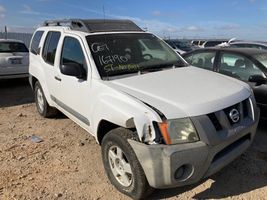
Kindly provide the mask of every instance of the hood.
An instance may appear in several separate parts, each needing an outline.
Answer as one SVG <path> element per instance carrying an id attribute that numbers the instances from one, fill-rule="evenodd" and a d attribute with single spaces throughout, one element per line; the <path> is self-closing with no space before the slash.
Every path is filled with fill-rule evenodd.
<path id="1" fill-rule="evenodd" d="M 108 86 L 134 97 L 156 108 L 164 114 L 169 119 L 197 116 L 214 112 L 233 105 L 249 97 L 251 93 L 249 89 L 245 83 L 232 79 L 226 78 L 225 76 L 209 71 L 193 67 L 182 67 L 184 68 L 179 68 L 144 74 L 105 82 Z"/>

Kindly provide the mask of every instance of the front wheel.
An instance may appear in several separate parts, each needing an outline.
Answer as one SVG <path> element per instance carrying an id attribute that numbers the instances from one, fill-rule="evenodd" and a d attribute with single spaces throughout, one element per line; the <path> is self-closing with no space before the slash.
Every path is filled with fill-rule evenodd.
<path id="1" fill-rule="evenodd" d="M 108 177 L 111 183 L 121 192 L 135 199 L 143 199 L 152 192 L 152 190 L 147 181 L 146 177 L 142 168 L 133 150 L 127 140 L 128 139 L 136 139 L 135 135 L 132 131 L 122 128 L 118 128 L 113 130 L 112 130 L 104 136 L 102 143 L 102 157 L 105 170 Z"/>

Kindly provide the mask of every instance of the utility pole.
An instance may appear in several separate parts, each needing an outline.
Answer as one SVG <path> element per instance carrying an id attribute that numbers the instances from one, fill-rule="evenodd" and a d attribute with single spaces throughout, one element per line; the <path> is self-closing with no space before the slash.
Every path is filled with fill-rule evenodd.
<path id="1" fill-rule="evenodd" d="M 7 39 L 7 33 L 8 35 L 7 31 L 7 27 L 5 25 L 5 39 Z"/>

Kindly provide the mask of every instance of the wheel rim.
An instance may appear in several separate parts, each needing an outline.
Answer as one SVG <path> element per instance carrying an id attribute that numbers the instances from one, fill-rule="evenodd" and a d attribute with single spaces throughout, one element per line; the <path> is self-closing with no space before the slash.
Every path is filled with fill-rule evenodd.
<path id="1" fill-rule="evenodd" d="M 40 111 L 43 112 L 44 110 L 44 101 L 43 94 L 40 88 L 38 88 L 37 91 L 37 103 Z"/>
<path id="2" fill-rule="evenodd" d="M 117 146 L 113 146 L 109 149 L 108 156 L 109 162 L 111 169 L 112 172 L 114 176 L 119 183 L 125 187 L 129 187 L 132 183 L 133 179 L 133 174 L 131 168 L 131 167 L 126 156 L 122 150 L 122 149 Z"/>

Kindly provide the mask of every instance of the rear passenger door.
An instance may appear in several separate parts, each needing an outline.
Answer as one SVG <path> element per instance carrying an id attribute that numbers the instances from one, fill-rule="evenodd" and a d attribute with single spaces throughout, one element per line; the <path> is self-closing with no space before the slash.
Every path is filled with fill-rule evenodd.
<path id="1" fill-rule="evenodd" d="M 49 31 L 46 35 L 45 42 L 42 51 L 41 55 L 42 57 L 42 61 L 41 66 L 43 66 L 43 72 L 44 70 L 46 84 L 48 88 L 50 95 L 55 95 L 55 89 L 54 85 L 55 81 L 55 74 L 54 76 L 55 70 L 55 65 L 56 57 L 60 56 L 57 50 L 59 42 L 61 36 L 61 32 L 57 31 Z M 36 54 L 38 52 L 38 48 L 34 50 L 36 50 Z"/>

